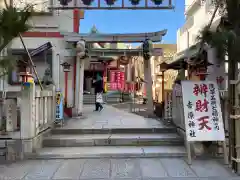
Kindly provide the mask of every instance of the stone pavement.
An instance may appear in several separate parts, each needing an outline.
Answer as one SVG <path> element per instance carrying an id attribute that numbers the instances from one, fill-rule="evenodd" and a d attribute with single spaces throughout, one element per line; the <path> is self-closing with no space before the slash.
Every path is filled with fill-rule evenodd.
<path id="1" fill-rule="evenodd" d="M 84 129 L 105 129 L 124 128 L 162 128 L 163 124 L 160 122 L 154 119 L 146 118 L 118 109 L 108 105 L 104 105 L 103 104 L 104 108 L 101 112 L 93 112 L 94 108 L 94 105 L 85 105 L 83 109 L 83 117 L 81 120 L 77 119 L 69 119 L 67 125 L 62 128 L 65 129 L 75 129 L 79 128 Z"/>
<path id="2" fill-rule="evenodd" d="M 240 180 L 240 178 L 230 172 L 230 170 L 225 167 L 216 160 L 194 160 L 192 165 L 189 167 L 183 159 L 169 158 L 160 158 L 162 159 L 154 158 L 143 158 L 139 159 L 85 159 L 63 160 L 28 160 L 8 165 L 0 165 L 0 180 L 49 180 L 47 179 L 55 180 L 128 180 L 231 180 Z"/>

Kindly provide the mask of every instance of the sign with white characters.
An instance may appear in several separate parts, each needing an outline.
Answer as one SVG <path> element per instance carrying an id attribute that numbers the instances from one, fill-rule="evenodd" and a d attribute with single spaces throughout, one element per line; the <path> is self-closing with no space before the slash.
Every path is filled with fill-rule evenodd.
<path id="1" fill-rule="evenodd" d="M 35 49 L 30 52 L 30 56 L 33 57 L 40 54 L 41 53 L 50 49 L 51 47 L 52 49 L 52 44 L 49 42 L 46 43 Z"/>
<path id="2" fill-rule="evenodd" d="M 190 141 L 224 141 L 225 137 L 221 107 L 219 95 L 218 85 L 214 82 L 210 81 L 182 81 L 182 86 L 183 102 L 184 110 L 185 124 L 187 140 Z"/>

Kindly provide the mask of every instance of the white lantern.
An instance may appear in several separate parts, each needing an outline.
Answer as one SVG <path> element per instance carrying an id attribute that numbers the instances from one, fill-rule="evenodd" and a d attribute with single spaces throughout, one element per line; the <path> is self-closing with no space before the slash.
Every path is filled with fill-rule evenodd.
<path id="1" fill-rule="evenodd" d="M 85 52 L 85 41 L 81 40 L 82 41 L 78 41 L 76 47 L 76 51 L 77 53 L 84 52 Z"/>
<path id="2" fill-rule="evenodd" d="M 77 42 L 76 49 L 77 56 L 81 57 L 80 58 L 85 56 L 85 47 L 86 45 L 84 40 L 80 40 L 82 41 Z"/>

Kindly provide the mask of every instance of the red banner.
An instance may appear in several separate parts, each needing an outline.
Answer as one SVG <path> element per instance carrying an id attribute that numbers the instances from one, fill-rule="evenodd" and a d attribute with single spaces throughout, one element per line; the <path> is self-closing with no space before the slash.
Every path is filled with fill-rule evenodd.
<path id="1" fill-rule="evenodd" d="M 135 90 L 135 83 L 125 83 L 124 87 L 124 91 L 127 92 L 134 92 Z"/>
<path id="2" fill-rule="evenodd" d="M 124 90 L 125 80 L 125 73 L 119 70 L 110 70 L 110 90 L 119 90 L 123 91 Z"/>

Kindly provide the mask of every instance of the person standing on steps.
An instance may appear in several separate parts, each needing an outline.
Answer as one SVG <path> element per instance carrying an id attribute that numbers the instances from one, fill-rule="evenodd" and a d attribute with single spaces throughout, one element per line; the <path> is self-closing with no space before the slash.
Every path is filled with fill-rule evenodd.
<path id="1" fill-rule="evenodd" d="M 95 110 L 93 111 L 102 111 L 103 107 L 102 105 L 103 101 L 103 82 L 102 77 L 98 74 L 97 73 L 97 77 L 95 81 L 94 79 L 93 86 L 95 90 Z"/>

